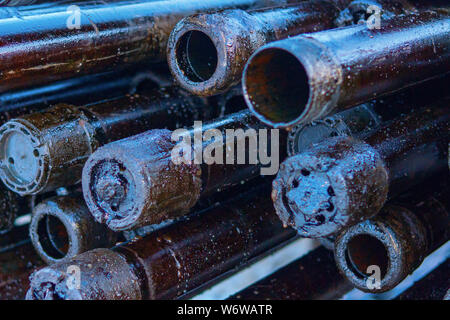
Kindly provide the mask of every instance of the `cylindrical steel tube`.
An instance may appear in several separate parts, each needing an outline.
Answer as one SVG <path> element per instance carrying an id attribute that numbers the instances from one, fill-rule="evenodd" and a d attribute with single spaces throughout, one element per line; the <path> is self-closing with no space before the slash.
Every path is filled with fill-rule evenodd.
<path id="1" fill-rule="evenodd" d="M 139 61 L 163 61 L 166 56 L 166 44 L 171 30 L 182 17 L 195 13 L 235 8 L 250 8 L 273 4 L 276 0 L 214 0 L 202 1 L 178 0 L 156 1 L 152 0 L 140 1 L 131 0 L 111 3 L 81 4 L 73 7 L 68 11 L 67 5 L 56 6 L 47 12 L 38 10 L 29 15 L 0 19 L 0 37 L 2 41 L 0 48 L 0 71 L 2 75 L 0 82 L 0 92 L 15 88 L 59 80 L 73 76 L 104 71 Z"/>
<path id="2" fill-rule="evenodd" d="M 450 85 L 450 73 L 449 75 L 409 87 L 394 94 L 386 96 L 340 112 L 319 120 L 306 124 L 301 124 L 293 127 L 289 132 L 287 145 L 289 156 L 297 154 L 306 150 L 314 144 L 319 143 L 327 138 L 339 136 L 350 135 L 356 137 L 376 128 L 384 122 L 392 120 L 396 117 L 416 111 L 421 108 L 438 102 L 449 95 L 448 89 Z"/>
<path id="3" fill-rule="evenodd" d="M 107 99 L 113 99 L 134 92 L 141 82 L 148 80 L 150 82 L 157 81 L 154 73 L 147 71 L 143 72 L 111 72 L 74 78 L 53 83 L 48 85 L 10 92 L 0 95 L 0 120 L 1 124 L 13 118 L 43 110 L 46 107 L 60 103 L 65 103 L 79 105 L 84 105 Z"/>
<path id="4" fill-rule="evenodd" d="M 142 134 L 108 144 L 92 154 L 85 164 L 82 181 L 84 197 L 91 212 L 98 222 L 105 223 L 113 230 L 118 231 L 131 229 L 150 224 L 154 224 L 186 214 L 197 202 L 199 198 L 251 179 L 260 175 L 261 163 L 257 158 L 261 151 L 267 152 L 266 147 L 279 148 L 278 135 L 267 134 L 266 127 L 253 117 L 249 111 L 245 110 L 206 124 L 200 128 L 195 127 L 178 135 L 167 130 L 151 130 Z M 208 137 L 203 136 L 203 132 L 214 134 Z M 275 150 L 272 156 L 280 150 Z"/>
<path id="5" fill-rule="evenodd" d="M 191 121 L 210 119 L 215 116 L 211 113 L 218 110 L 209 110 L 203 101 L 198 98 L 187 95 L 174 87 L 169 87 L 124 97 L 101 103 L 80 107 L 64 104 L 57 105 L 45 111 L 28 115 L 9 121 L 0 128 L 0 160 L 2 164 L 0 175 L 6 186 L 15 192 L 22 195 L 37 194 L 78 183 L 81 179 L 82 168 L 88 157 L 99 147 L 109 142 L 117 140 L 157 127 L 174 129 L 191 123 Z"/>
<path id="6" fill-rule="evenodd" d="M 293 262 L 263 279 L 230 297 L 229 299 L 237 300 L 324 300 L 337 299 L 352 288 L 350 283 L 341 276 L 338 271 L 334 262 L 333 253 L 323 247 L 321 247 Z"/>
<path id="7" fill-rule="evenodd" d="M 422 279 L 413 284 L 413 286 L 404 292 L 399 295 L 396 299 L 401 300 L 449 300 L 450 296 L 450 278 L 448 273 L 450 269 L 450 257 L 441 264 Z"/>
<path id="8" fill-rule="evenodd" d="M 262 122 L 275 127 L 287 127 L 321 118 L 331 113 L 356 105 L 374 98 L 449 72 L 450 68 L 450 19 L 448 13 L 437 11 L 423 11 L 419 13 L 398 16 L 387 21 L 381 21 L 380 28 L 370 28 L 365 24 L 346 27 L 298 36 L 271 43 L 258 50 L 250 59 L 244 71 L 243 80 L 244 96 L 249 107 Z"/>
<path id="9" fill-rule="evenodd" d="M 259 48 L 267 43 L 303 33 L 314 32 L 334 27 L 334 21 L 337 17 L 340 10 L 336 1 L 316 0 L 302 2 L 294 6 L 280 7 L 256 10 L 247 12 L 239 9 L 212 13 L 202 13 L 186 17 L 177 24 L 171 34 L 168 44 L 168 63 L 177 82 L 185 89 L 194 94 L 205 96 L 209 96 L 221 93 L 240 82 L 245 64 L 251 55 Z"/>
<path id="10" fill-rule="evenodd" d="M 425 257 L 444 243 L 450 239 L 450 203 L 448 195 L 449 188 L 446 188 L 431 196 L 421 199 L 415 194 L 403 204 L 387 204 L 376 217 L 350 227 L 338 236 L 335 243 L 335 260 L 340 271 L 354 286 L 363 291 L 370 292 L 384 292 L 393 288 L 417 268 L 421 264 Z M 423 196 L 423 190 L 419 194 Z"/>
<path id="11" fill-rule="evenodd" d="M 50 198 L 40 203 L 35 207 L 29 228 L 30 236 L 33 245 L 37 252 L 45 262 L 49 264 L 61 261 L 66 261 L 81 253 L 97 248 L 110 247 L 114 246 L 118 238 L 118 234 L 113 232 L 94 220 L 83 200 L 81 193 L 80 195 L 75 195 L 55 197 Z"/>
<path id="12" fill-rule="evenodd" d="M 388 198 L 392 197 L 438 173 L 447 170 L 447 145 L 449 137 L 450 113 L 448 107 L 448 100 L 444 100 L 432 107 L 388 122 L 377 129 L 367 133 L 358 138 L 347 136 L 329 138 L 298 155 L 292 156 L 282 163 L 277 177 L 274 181 L 272 197 L 277 212 L 284 224 L 294 227 L 304 237 L 323 237 L 338 233 L 345 228 L 376 215 Z"/>
<path id="13" fill-rule="evenodd" d="M 267 192 L 262 192 L 255 198 L 246 196 L 231 203 L 223 204 L 199 215 L 195 215 L 186 220 L 158 230 L 138 241 L 116 247 L 111 250 L 98 249 L 84 253 L 65 263 L 58 263 L 32 274 L 30 289 L 27 295 L 29 299 L 170 299 L 178 297 L 230 270 L 235 269 L 264 252 L 294 237 L 295 233 L 292 229 L 284 229 L 277 219 Z M 78 266 L 84 278 L 79 289 L 68 288 L 66 268 L 70 265 Z"/>
<path id="14" fill-rule="evenodd" d="M 305 125 L 299 125 L 295 127 L 289 132 L 287 145 L 288 149 L 288 153 L 290 156 L 298 154 L 308 150 L 314 144 L 319 143 L 328 138 L 340 136 L 354 136 L 366 130 L 374 129 L 382 123 L 381 116 L 375 112 L 374 108 L 369 104 L 363 104 L 356 107 L 338 113 L 321 120 L 317 120 Z"/>

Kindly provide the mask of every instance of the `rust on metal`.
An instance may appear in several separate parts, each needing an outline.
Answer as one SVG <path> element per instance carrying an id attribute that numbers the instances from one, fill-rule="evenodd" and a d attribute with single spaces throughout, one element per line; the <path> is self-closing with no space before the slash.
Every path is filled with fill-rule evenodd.
<path id="1" fill-rule="evenodd" d="M 201 13 L 183 18 L 174 28 L 168 41 L 168 62 L 175 79 L 183 88 L 196 95 L 209 96 L 222 93 L 240 82 L 243 70 L 247 61 L 256 50 L 267 43 L 303 33 L 314 32 L 335 27 L 334 22 L 340 11 L 337 1 L 328 1 L 316 0 L 301 2 L 297 5 L 246 11 L 237 9 L 211 13 Z"/>
<path id="2" fill-rule="evenodd" d="M 256 197 L 249 196 L 224 204 L 180 222 L 158 230 L 142 239 L 110 249 L 98 249 L 84 253 L 65 263 L 58 263 L 38 271 L 31 276 L 31 285 L 26 299 L 84 299 L 89 300 L 112 299 L 171 299 L 185 295 L 191 290 L 211 281 L 226 272 L 238 268 L 257 256 L 294 237 L 295 231 L 283 228 L 275 214 L 267 192 L 260 192 Z M 79 267 L 86 280 L 82 280 L 80 289 L 67 288 L 67 268 L 71 264 Z"/>
<path id="3" fill-rule="evenodd" d="M 67 11 L 68 5 L 57 5 L 48 9 L 32 10 L 0 20 L 0 38 L 9 40 L 1 43 L 0 70 L 0 91 L 60 80 L 71 77 L 75 74 L 80 75 L 117 69 L 136 62 L 155 62 L 164 61 L 166 54 L 166 44 L 170 33 L 175 24 L 184 17 L 194 13 L 235 8 L 249 9 L 277 3 L 275 0 L 212 0 L 204 1 L 178 0 L 159 1 L 149 0 L 144 1 L 124 0 L 111 3 L 81 3 L 77 5 L 79 20 L 69 18 L 76 13 Z"/>
<path id="4" fill-rule="evenodd" d="M 250 147 L 250 138 L 237 136 L 229 143 L 224 137 L 222 141 L 213 141 L 221 146 L 221 150 L 232 157 L 232 161 L 208 163 L 204 162 L 198 163 L 192 160 L 180 163 L 173 161 L 172 152 L 179 144 L 172 139 L 172 133 L 167 130 L 151 130 L 142 134 L 108 144 L 99 149 L 90 156 L 84 168 L 82 181 L 84 197 L 90 210 L 98 222 L 105 223 L 113 230 L 118 231 L 131 229 L 150 224 L 155 224 L 184 215 L 197 203 L 198 199 L 260 176 L 260 165 L 247 162 L 239 164 L 237 160 L 238 152 L 234 152 L 242 143 L 246 144 L 245 151 L 247 160 Z M 216 130 L 223 133 L 232 129 L 253 129 L 257 135 L 258 130 L 265 127 L 247 110 L 205 124 L 204 128 Z M 201 152 L 214 142 L 210 140 L 200 143 Z M 199 149 L 194 145 L 188 145 L 192 155 Z M 283 153 L 285 139 L 280 137 L 280 149 Z M 195 128 L 189 131 L 188 135 L 193 136 L 197 133 Z"/>
<path id="5" fill-rule="evenodd" d="M 249 107 L 262 122 L 275 127 L 289 127 L 321 118 L 331 113 L 354 106 L 374 98 L 447 73 L 450 68 L 450 46 L 448 34 L 450 27 L 449 13 L 438 11 L 422 11 L 418 13 L 397 16 L 389 20 L 381 20 L 380 28 L 370 28 L 365 24 L 340 28 L 302 35 L 271 43 L 258 50 L 250 59 L 244 71 L 243 82 L 244 94 Z"/>
<path id="6" fill-rule="evenodd" d="M 185 126 L 197 120 L 213 119 L 215 110 L 210 110 L 202 99 L 185 94 L 175 87 L 167 87 L 134 94 L 82 107 L 64 104 L 59 104 L 47 110 L 10 120 L 0 128 L 0 139 L 1 177 L 6 186 L 20 195 L 40 194 L 60 187 L 73 185 L 80 182 L 82 169 L 87 158 L 98 148 L 106 143 L 134 135 L 156 127 L 173 129 Z"/>
<path id="7" fill-rule="evenodd" d="M 29 231 L 32 243 L 35 249 L 42 259 L 48 264 L 68 260 L 79 254 L 95 248 L 112 247 L 115 245 L 118 238 L 118 234 L 113 232 L 95 221 L 84 202 L 82 195 L 75 195 L 52 197 L 38 204 L 34 209 Z"/>
<path id="8" fill-rule="evenodd" d="M 421 190 L 408 198 L 386 205 L 376 217 L 350 227 L 339 235 L 335 242 L 335 255 L 336 263 L 340 271 L 354 286 L 363 291 L 370 292 L 384 292 L 393 288 L 417 268 L 425 258 L 429 254 L 450 239 L 450 203 L 448 195 L 448 186 L 439 189 L 434 195 L 423 197 L 425 191 Z M 379 269 L 379 281 L 378 285 L 367 286 L 367 280 L 375 272 L 368 267 L 376 265 Z"/>
<path id="9" fill-rule="evenodd" d="M 387 199 L 399 194 L 438 173 L 447 170 L 447 146 L 449 134 L 449 111 L 447 107 L 447 99 L 432 108 L 401 117 L 386 123 L 376 130 L 367 133 L 359 138 L 348 136 L 329 138 L 302 153 L 289 158 L 281 164 L 279 173 L 273 184 L 272 198 L 277 212 L 284 224 L 294 227 L 303 237 L 324 237 L 338 233 L 343 229 L 367 219 L 378 213 L 385 203 Z"/>
<path id="10" fill-rule="evenodd" d="M 307 255 L 293 262 L 263 279 L 230 297 L 229 299 L 236 300 L 326 300 L 337 299 L 352 288 L 351 284 L 344 278 L 339 273 L 334 263 L 334 258 L 332 253 L 323 247 L 320 247 Z"/>

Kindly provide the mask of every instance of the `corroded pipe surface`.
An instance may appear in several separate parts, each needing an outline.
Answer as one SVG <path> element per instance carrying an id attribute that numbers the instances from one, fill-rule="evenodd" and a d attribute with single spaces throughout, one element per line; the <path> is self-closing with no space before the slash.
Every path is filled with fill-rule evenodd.
<path id="1" fill-rule="evenodd" d="M 313 145 L 331 137 L 350 135 L 356 137 L 378 127 L 384 122 L 392 120 L 398 116 L 414 112 L 421 108 L 438 102 L 444 97 L 448 96 L 448 89 L 450 85 L 450 75 L 406 88 L 392 95 L 386 96 L 340 112 L 322 119 L 306 124 L 302 124 L 295 126 L 289 131 L 287 143 L 288 153 L 289 156 L 297 154 L 305 151 Z"/>
<path id="2" fill-rule="evenodd" d="M 171 34 L 168 44 L 168 62 L 175 79 L 183 88 L 196 95 L 209 96 L 221 93 L 240 82 L 245 64 L 251 55 L 259 48 L 267 43 L 303 33 L 314 32 L 335 27 L 334 21 L 341 9 L 335 1 L 327 1 L 317 0 L 315 1 L 302 2 L 293 6 L 262 9 L 247 12 L 243 10 L 230 10 L 214 13 L 202 13 L 186 17 L 177 24 Z"/>
<path id="3" fill-rule="evenodd" d="M 255 155 L 258 151 L 258 139 L 264 126 L 246 110 L 203 125 L 202 132 L 213 128 L 220 136 L 205 138 L 199 129 L 194 128 L 181 134 L 186 137 L 193 137 L 194 143 L 187 143 L 178 136 L 174 139 L 173 133 L 167 130 L 152 130 L 133 137 L 114 142 L 100 148 L 90 156 L 84 168 L 82 181 L 84 197 L 90 210 L 98 222 L 105 223 L 113 230 L 118 231 L 131 229 L 150 224 L 155 224 L 184 215 L 197 203 L 198 199 L 226 189 L 232 186 L 260 176 L 261 162 L 250 162 L 250 150 Z M 268 149 L 272 145 L 284 153 L 284 136 L 271 142 L 272 132 L 266 133 Z M 235 129 L 244 130 L 249 134 L 229 136 L 226 131 Z M 201 159 L 208 151 L 210 156 L 215 152 L 215 157 Z M 259 151 L 265 147 L 259 141 Z M 199 143 L 194 141 L 200 134 Z M 185 158 L 177 157 L 180 152 Z"/>
<path id="4" fill-rule="evenodd" d="M 217 207 L 183 221 L 159 230 L 137 241 L 116 247 L 111 250 L 98 249 L 84 253 L 66 263 L 58 263 L 34 273 L 31 277 L 31 287 L 26 298 L 31 299 L 172 299 L 183 295 L 195 288 L 208 282 L 226 272 L 237 268 L 251 259 L 295 236 L 293 229 L 284 229 L 277 219 L 267 192 L 259 192 L 258 196 L 250 201 L 248 196 Z M 80 289 L 69 289 L 66 282 L 68 265 L 78 265 L 83 275 Z"/>
<path id="5" fill-rule="evenodd" d="M 424 181 L 437 173 L 447 170 L 447 156 L 450 114 L 447 99 L 439 104 L 415 113 L 388 122 L 379 128 L 357 138 L 346 136 L 330 138 L 302 153 L 289 158 L 281 164 L 281 168 L 273 184 L 272 198 L 277 212 L 284 224 L 294 227 L 304 237 L 324 237 L 338 233 L 343 229 L 367 219 L 377 214 L 387 200 Z"/>
<path id="6" fill-rule="evenodd" d="M 95 221 L 89 211 L 85 204 L 81 194 L 79 195 L 63 196 L 50 198 L 38 204 L 34 209 L 29 232 L 32 243 L 37 252 L 44 261 L 48 264 L 68 260 L 79 254 L 95 248 L 111 247 L 115 245 L 118 235 Z"/>
<path id="7" fill-rule="evenodd" d="M 323 247 L 321 247 L 293 262 L 265 278 L 228 298 L 234 300 L 324 300 L 337 299 L 351 289 L 351 284 L 340 275 L 334 263 L 333 253 Z"/>
<path id="8" fill-rule="evenodd" d="M 143 82 L 147 81 L 157 83 L 159 75 L 156 73 L 148 71 L 142 72 L 111 72 L 74 78 L 57 82 L 47 85 L 9 92 L 0 95 L 0 120 L 1 124 L 11 119 L 27 114 L 40 111 L 53 105 L 60 103 L 65 103 L 77 105 L 82 105 L 94 103 L 103 100 L 117 98 L 136 91 Z"/>
<path id="9" fill-rule="evenodd" d="M 381 116 L 375 112 L 374 108 L 369 104 L 363 104 L 351 109 L 340 112 L 321 120 L 317 120 L 305 125 L 300 125 L 295 127 L 289 132 L 288 139 L 288 154 L 292 156 L 306 151 L 315 144 L 320 143 L 328 138 L 342 136 L 355 136 L 363 131 L 373 129 L 379 126 L 382 122 Z"/>
<path id="10" fill-rule="evenodd" d="M 449 13 L 443 11 L 424 11 L 414 14 L 402 15 L 386 21 L 381 20 L 380 28 L 370 28 L 365 24 L 346 27 L 298 36 L 271 43 L 258 50 L 249 61 L 244 71 L 243 80 L 244 96 L 249 107 L 262 122 L 275 127 L 287 127 L 321 118 L 331 113 L 353 106 L 380 96 L 446 73 L 450 70 L 450 22 Z"/>
<path id="11" fill-rule="evenodd" d="M 79 75 L 110 70 L 114 68 L 140 61 L 163 61 L 166 55 L 166 44 L 171 30 L 180 19 L 190 14 L 234 8 L 248 9 L 273 4 L 275 0 L 214 0 L 202 1 L 180 0 L 154 1 L 130 1 L 108 3 L 80 4 L 68 12 L 68 5 L 53 6 L 48 10 L 32 10 L 26 14 L 0 19 L 0 75 L 0 92 L 15 88 L 59 80 L 71 77 L 75 74 Z"/>
<path id="12" fill-rule="evenodd" d="M 449 188 L 440 189 L 437 194 L 421 199 L 415 194 L 404 203 L 386 205 L 376 217 L 350 227 L 338 236 L 335 243 L 335 259 L 340 272 L 355 286 L 362 291 L 371 292 L 384 292 L 393 288 L 409 275 L 422 263 L 426 256 L 450 239 L 450 201 L 448 195 Z M 369 277 L 378 275 L 380 283 L 376 284 Z M 423 195 L 423 190 L 418 194 Z M 378 267 L 379 273 L 374 267 Z"/>
<path id="13" fill-rule="evenodd" d="M 57 105 L 47 110 L 10 120 L 0 128 L 0 157 L 2 164 L 1 177 L 7 187 L 20 195 L 38 194 L 56 189 L 60 187 L 74 185 L 80 181 L 83 166 L 88 157 L 99 147 L 107 143 L 137 134 L 156 127 L 173 129 L 185 126 L 197 120 L 213 119 L 215 110 L 210 110 L 201 99 L 187 95 L 172 86 L 123 97 L 82 107 L 64 104 Z"/>

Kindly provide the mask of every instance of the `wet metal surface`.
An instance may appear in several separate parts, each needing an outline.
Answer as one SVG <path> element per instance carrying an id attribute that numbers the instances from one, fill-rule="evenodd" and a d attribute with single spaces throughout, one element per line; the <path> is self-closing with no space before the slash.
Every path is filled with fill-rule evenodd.
<path id="1" fill-rule="evenodd" d="M 373 216 L 380 210 L 388 198 L 399 194 L 431 177 L 435 174 L 447 170 L 447 155 L 449 131 L 449 115 L 445 100 L 431 109 L 425 109 L 420 112 L 401 117 L 386 123 L 379 128 L 365 134 L 359 139 L 348 136 L 330 138 L 295 156 L 288 158 L 281 166 L 277 177 L 274 181 L 272 197 L 278 214 L 285 225 L 293 226 L 304 237 L 323 237 L 335 234 L 348 227 Z"/>
<path id="2" fill-rule="evenodd" d="M 83 198 L 81 194 L 67 196 L 52 197 L 40 203 L 35 207 L 30 225 L 30 234 L 32 243 L 36 251 L 45 262 L 49 264 L 62 261 L 66 261 L 83 252 L 96 248 L 104 247 L 108 248 L 115 245 L 118 235 L 95 221 L 84 202 Z"/>
<path id="3" fill-rule="evenodd" d="M 99 147 L 109 142 L 121 139 L 156 127 L 173 129 L 185 126 L 196 120 L 210 119 L 214 117 L 217 110 L 211 109 L 200 99 L 186 94 L 174 87 L 146 90 L 142 92 L 82 107 L 77 107 L 65 104 L 59 104 L 47 110 L 11 120 L 0 128 L 0 137 L 2 168 L 1 177 L 5 184 L 12 190 L 22 195 L 37 194 L 53 190 L 60 187 L 73 185 L 80 182 L 82 169 L 87 158 Z"/>
<path id="4" fill-rule="evenodd" d="M 172 157 L 172 151 L 178 143 L 171 139 L 171 132 L 167 130 L 152 130 L 142 134 L 109 144 L 97 150 L 88 160 L 83 171 L 83 190 L 87 205 L 98 222 L 105 223 L 113 230 L 126 230 L 149 224 L 156 224 L 168 219 L 172 219 L 187 213 L 193 207 L 200 197 L 204 197 L 260 176 L 260 165 L 247 162 L 240 164 L 236 161 L 237 153 L 231 153 L 232 161 L 208 164 L 205 160 L 200 165 L 192 161 L 176 164 Z M 247 111 L 242 111 L 203 125 L 203 130 L 215 129 L 223 133 L 228 129 L 258 130 L 265 127 Z M 226 152 L 231 148 L 224 139 L 218 142 Z M 240 139 L 234 139 L 231 144 L 235 151 L 240 143 L 245 142 Z M 202 153 L 212 141 L 207 141 L 200 144 Z M 197 131 L 192 128 L 188 134 L 194 137 Z M 245 147 L 246 159 L 248 159 L 249 147 Z M 283 139 L 282 135 L 280 150 L 284 151 Z M 196 146 L 189 145 L 194 155 Z"/>
<path id="5" fill-rule="evenodd" d="M 197 95 L 208 96 L 221 93 L 240 82 L 243 70 L 247 61 L 256 50 L 267 43 L 303 33 L 314 32 L 335 27 L 334 21 L 337 17 L 340 9 L 346 3 L 339 4 L 335 1 L 315 1 L 302 2 L 296 5 L 251 11 L 237 10 L 229 10 L 221 12 L 208 14 L 202 13 L 186 17 L 177 24 L 171 34 L 168 44 L 168 62 L 175 79 L 183 88 Z"/>
<path id="6" fill-rule="evenodd" d="M 76 74 L 80 75 L 110 70 L 131 63 L 145 61 L 161 61 L 165 59 L 166 45 L 170 32 L 177 22 L 184 16 L 200 12 L 233 8 L 241 8 L 246 9 L 271 4 L 270 0 L 215 0 L 201 1 L 181 0 L 151 1 L 125 1 L 110 3 L 79 4 L 80 21 L 68 20 L 71 12 L 67 12 L 67 4 L 40 10 L 34 10 L 27 14 L 14 16 L 0 20 L 0 91 L 68 78 Z"/>
<path id="7" fill-rule="evenodd" d="M 343 294 L 351 289 L 351 284 L 339 274 L 334 262 L 333 253 L 322 247 L 320 247 L 307 255 L 293 262 L 265 278 L 228 298 L 234 300 L 322 300 L 337 299 Z"/>
<path id="8" fill-rule="evenodd" d="M 214 279 L 223 273 L 240 266 L 250 259 L 295 236 L 294 230 L 282 228 L 275 214 L 267 192 L 261 192 L 255 197 L 249 196 L 224 204 L 198 215 L 192 216 L 181 222 L 159 230 L 146 237 L 110 250 L 98 249 L 82 254 L 67 263 L 59 263 L 43 269 L 31 276 L 31 288 L 28 294 L 28 299 L 171 299 L 184 295 L 191 290 Z M 80 290 L 68 290 L 65 280 L 67 276 L 66 269 L 69 264 L 78 265 L 86 276 L 82 281 Z"/>
<path id="9" fill-rule="evenodd" d="M 437 193 L 420 200 L 416 192 L 412 197 L 399 200 L 385 206 L 377 216 L 347 229 L 338 236 L 335 243 L 335 259 L 340 272 L 355 286 L 362 291 L 371 292 L 384 292 L 393 288 L 417 268 L 430 253 L 450 239 L 450 219 L 448 191 L 448 186 L 444 186 Z M 367 285 L 368 269 L 370 265 L 377 265 L 380 269 L 381 282 L 378 287 L 369 288 Z M 423 191 L 418 194 L 423 197 Z"/>
<path id="10" fill-rule="evenodd" d="M 331 137 L 349 135 L 355 137 L 374 129 L 379 126 L 384 122 L 392 120 L 396 117 L 414 112 L 421 108 L 437 103 L 444 97 L 449 95 L 448 87 L 450 86 L 450 73 L 449 75 L 419 84 L 399 91 L 392 95 L 379 98 L 350 109 L 345 110 L 322 119 L 316 120 L 310 123 L 295 126 L 289 131 L 288 140 L 288 155 L 292 155 L 303 152 L 313 145 Z"/>
<path id="11" fill-rule="evenodd" d="M 445 11 L 426 11 L 419 13 L 399 16 L 386 21 L 382 20 L 380 29 L 371 29 L 365 24 L 340 28 L 294 37 L 269 44 L 258 50 L 252 57 L 246 67 L 243 77 L 244 94 L 249 107 L 260 120 L 275 127 L 287 127 L 321 118 L 333 112 L 351 107 L 379 96 L 446 73 L 450 70 L 450 17 Z"/>
<path id="12" fill-rule="evenodd" d="M 448 259 L 440 265 L 434 270 L 424 278 L 417 282 L 409 289 L 401 294 L 397 299 L 402 300 L 450 300 L 450 295 L 448 290 L 450 290 L 450 278 L 448 274 L 450 267 L 450 259 Z"/>

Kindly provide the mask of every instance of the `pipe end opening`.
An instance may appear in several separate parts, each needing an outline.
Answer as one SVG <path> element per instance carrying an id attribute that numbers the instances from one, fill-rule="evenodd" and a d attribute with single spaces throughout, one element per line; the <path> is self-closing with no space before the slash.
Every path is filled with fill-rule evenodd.
<path id="1" fill-rule="evenodd" d="M 389 254 L 387 249 L 383 243 L 377 238 L 368 234 L 360 234 L 362 235 L 357 235 L 349 240 L 345 254 L 346 262 L 351 272 L 359 279 L 364 279 L 373 274 L 373 266 L 378 267 L 380 271 L 380 281 L 385 278 L 389 268 Z"/>
<path id="2" fill-rule="evenodd" d="M 244 85 L 247 99 L 253 112 L 263 121 L 271 125 L 293 125 L 300 119 L 308 103 L 310 94 L 308 75 L 302 63 L 292 54 L 282 49 L 276 48 L 269 48 L 261 51 L 254 56 L 247 65 L 244 75 Z"/>
<path id="3" fill-rule="evenodd" d="M 176 46 L 176 50 L 175 54 L 178 66 L 186 78 L 193 82 L 197 82 L 198 83 L 207 81 L 212 77 L 216 70 L 218 63 L 218 55 L 216 47 L 211 38 L 203 32 L 194 30 L 186 32 L 183 36 L 181 36 Z"/>

